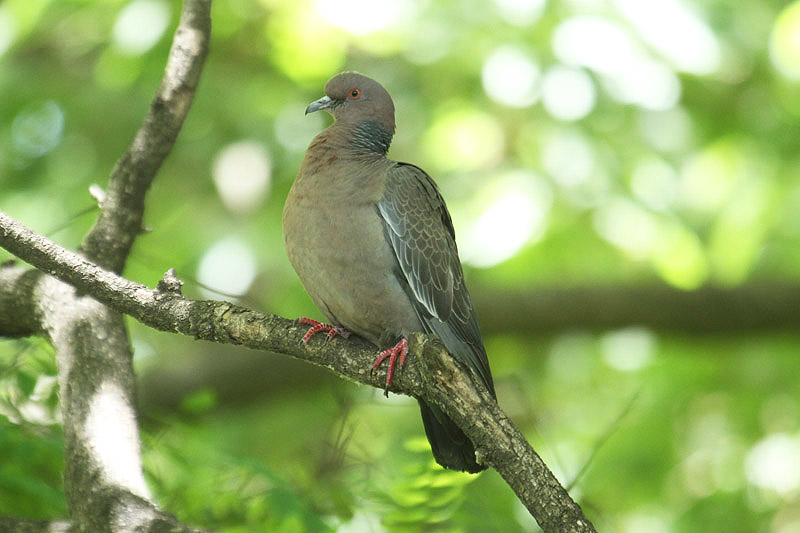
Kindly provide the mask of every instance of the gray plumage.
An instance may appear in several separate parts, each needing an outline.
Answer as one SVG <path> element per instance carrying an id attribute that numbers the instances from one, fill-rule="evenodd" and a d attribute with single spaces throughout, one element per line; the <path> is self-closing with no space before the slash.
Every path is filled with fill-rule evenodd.
<path id="1" fill-rule="evenodd" d="M 285 205 L 283 219 L 285 242 L 289 258 L 311 299 L 333 324 L 357 334 L 381 347 L 390 346 L 413 331 L 422 331 L 436 335 L 454 356 L 462 360 L 479 375 L 486 387 L 494 394 L 488 361 L 459 261 L 451 219 L 436 184 L 423 170 L 413 165 L 393 161 L 385 157 L 394 132 L 394 107 L 390 96 L 380 84 L 360 74 L 349 72 L 337 75 L 325 85 L 326 97 L 311 104 L 306 112 L 327 109 L 335 118 L 334 124 L 316 136 L 309 147 Z M 462 431 L 438 409 L 420 402 L 424 425 L 437 462 L 448 468 L 476 472 L 485 468 L 476 463 L 472 444 Z"/>

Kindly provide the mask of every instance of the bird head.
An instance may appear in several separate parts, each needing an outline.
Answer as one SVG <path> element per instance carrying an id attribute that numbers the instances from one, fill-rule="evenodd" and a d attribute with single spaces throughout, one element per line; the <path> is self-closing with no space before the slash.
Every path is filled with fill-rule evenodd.
<path id="1" fill-rule="evenodd" d="M 306 114 L 321 110 L 325 110 L 332 114 L 336 122 L 358 128 L 367 123 L 373 122 L 391 136 L 395 130 L 394 106 L 390 95 L 382 85 L 370 78 L 355 72 L 343 72 L 330 79 L 325 86 L 325 96 L 309 105 L 306 110 Z"/>

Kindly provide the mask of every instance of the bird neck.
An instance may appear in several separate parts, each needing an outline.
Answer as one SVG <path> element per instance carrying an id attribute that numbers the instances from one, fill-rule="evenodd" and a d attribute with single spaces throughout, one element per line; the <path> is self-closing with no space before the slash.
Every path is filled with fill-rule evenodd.
<path id="1" fill-rule="evenodd" d="M 359 155 L 386 155 L 390 146 L 393 136 L 394 131 L 389 131 L 381 124 L 377 120 L 371 119 L 363 121 L 356 125 L 340 124 L 346 128 L 347 133 L 346 137 L 348 140 L 347 147 Z"/>

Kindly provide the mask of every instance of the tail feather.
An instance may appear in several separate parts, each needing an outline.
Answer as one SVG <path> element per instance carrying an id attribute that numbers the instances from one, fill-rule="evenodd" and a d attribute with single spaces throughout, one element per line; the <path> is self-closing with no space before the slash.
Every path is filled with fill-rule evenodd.
<path id="1" fill-rule="evenodd" d="M 472 473 L 477 473 L 487 468 L 481 465 L 476 462 L 474 446 L 470 440 L 457 425 L 438 408 L 419 400 L 420 407 L 423 423 L 427 437 L 430 443 L 435 460 L 442 466 L 450 469 Z"/>

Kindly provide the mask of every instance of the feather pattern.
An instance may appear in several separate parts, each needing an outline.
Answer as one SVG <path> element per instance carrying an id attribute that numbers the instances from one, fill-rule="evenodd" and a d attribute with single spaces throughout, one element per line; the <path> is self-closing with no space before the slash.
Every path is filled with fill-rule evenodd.
<path id="1" fill-rule="evenodd" d="M 453 354 L 475 370 L 489 390 L 494 392 L 488 360 L 457 252 L 452 221 L 436 184 L 422 169 L 410 164 L 395 162 L 389 170 L 383 196 L 378 203 L 378 212 L 385 225 L 385 233 L 397 259 L 399 276 L 408 286 L 414 308 L 427 333 L 435 334 Z"/>

